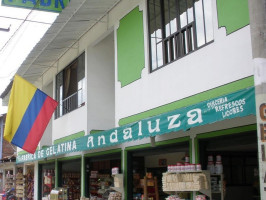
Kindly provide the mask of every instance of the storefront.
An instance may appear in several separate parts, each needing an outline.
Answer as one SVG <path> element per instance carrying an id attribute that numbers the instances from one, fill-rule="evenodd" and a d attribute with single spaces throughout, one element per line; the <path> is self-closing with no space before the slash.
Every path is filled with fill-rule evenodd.
<path id="1" fill-rule="evenodd" d="M 182 198 L 189 199 L 202 198 L 201 194 L 206 195 L 207 199 L 220 200 L 239 199 L 234 195 L 245 189 L 242 199 L 255 199 L 260 195 L 256 192 L 258 181 L 257 173 L 258 165 L 258 153 L 254 103 L 254 88 L 250 88 L 203 102 L 198 104 L 168 112 L 109 130 L 84 136 L 39 150 L 34 155 L 24 155 L 17 158 L 18 163 L 39 160 L 39 175 L 42 187 L 38 192 L 39 197 L 45 196 L 45 191 L 55 187 L 64 187 L 68 189 L 68 199 L 79 199 L 83 197 L 94 199 L 108 199 L 111 193 L 117 190 L 121 192 L 122 199 L 136 199 L 147 198 L 155 200 L 166 198 L 173 194 L 172 198 L 178 199 L 177 194 Z M 57 159 L 55 161 L 40 163 L 47 158 Z M 112 172 L 113 168 L 117 170 L 115 176 Z M 56 179 L 53 181 L 54 174 Z"/>
<path id="2" fill-rule="evenodd" d="M 202 168 L 210 171 L 212 198 L 214 200 L 218 199 L 235 200 L 233 199 L 253 200 L 260 199 L 259 184 L 258 161 L 258 139 L 255 125 L 251 125 L 247 126 L 241 127 L 203 134 L 197 136 L 196 142 L 198 145 L 198 162 L 202 164 Z"/>
<path id="3" fill-rule="evenodd" d="M 126 148 L 125 152 L 127 159 L 126 166 L 127 174 L 126 193 L 127 199 L 141 199 L 145 198 L 150 199 L 164 199 L 168 196 L 167 193 L 163 192 L 162 183 L 162 179 L 163 173 L 167 172 L 168 166 L 173 166 L 179 163 L 189 162 L 190 158 L 190 143 L 190 138 L 188 137 L 181 138 L 158 142 L 153 147 L 149 144 Z"/>

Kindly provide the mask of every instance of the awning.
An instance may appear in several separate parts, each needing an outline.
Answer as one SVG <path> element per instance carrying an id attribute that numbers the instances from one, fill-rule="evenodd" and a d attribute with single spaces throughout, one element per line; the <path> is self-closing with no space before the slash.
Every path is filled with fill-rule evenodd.
<path id="1" fill-rule="evenodd" d="M 123 143 L 150 137 L 167 134 L 169 133 L 178 134 L 178 131 L 182 130 L 186 131 L 194 127 L 200 126 L 238 117 L 243 117 L 251 115 L 256 115 L 255 102 L 255 91 L 254 86 L 250 88 L 244 89 L 233 93 L 205 101 L 186 107 L 138 121 L 130 124 L 93 134 L 84 136 L 76 139 L 54 145 L 47 148 L 36 151 L 35 154 L 26 154 L 17 156 L 17 163 L 39 160 L 73 152 L 86 151 L 118 145 Z"/>

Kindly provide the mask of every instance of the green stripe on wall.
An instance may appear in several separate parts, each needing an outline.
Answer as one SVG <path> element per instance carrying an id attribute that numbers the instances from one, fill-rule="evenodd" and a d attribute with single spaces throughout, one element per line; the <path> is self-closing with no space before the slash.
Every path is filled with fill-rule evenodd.
<path id="1" fill-rule="evenodd" d="M 61 138 L 56 140 L 54 140 L 54 144 L 62 143 L 68 141 L 81 137 L 85 135 L 85 133 L 86 132 L 82 131 L 77 133 Z"/>
<path id="2" fill-rule="evenodd" d="M 181 100 L 176 101 L 162 106 L 149 110 L 135 115 L 120 119 L 119 123 L 119 127 L 120 126 L 134 122 L 150 117 L 157 115 L 174 110 L 180 108 L 188 106 L 213 98 L 231 93 L 239 90 L 253 86 L 254 86 L 254 78 L 255 77 L 252 76 L 245 78 L 216 88 L 197 94 L 186 98 Z"/>

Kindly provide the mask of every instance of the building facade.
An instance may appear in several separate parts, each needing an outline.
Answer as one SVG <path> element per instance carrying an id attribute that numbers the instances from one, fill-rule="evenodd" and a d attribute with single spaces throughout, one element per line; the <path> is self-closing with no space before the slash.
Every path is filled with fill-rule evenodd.
<path id="1" fill-rule="evenodd" d="M 118 167 L 124 183 L 120 187 L 123 199 L 140 199 L 146 195 L 141 182 L 150 173 L 158 179 L 157 194 L 161 200 L 169 196 L 163 189 L 162 177 L 169 167 L 183 163 L 200 164 L 202 169 L 211 172 L 210 179 L 212 184 L 205 193 L 210 199 L 264 199 L 264 140 L 258 129 L 256 110 L 256 70 L 254 70 L 254 58 L 259 58 L 261 69 L 265 68 L 265 54 L 254 55 L 254 51 L 265 52 L 265 46 L 259 48 L 254 45 L 254 36 L 259 37 L 253 24 L 255 8 L 259 4 L 264 5 L 263 1 L 194 0 L 104 0 L 99 1 L 81 0 L 70 2 L 18 70 L 18 74 L 34 84 L 60 103 L 44 134 L 36 153 L 32 155 L 22 151 L 18 152 L 17 165 L 22 166 L 26 174 L 29 167 L 34 175 L 34 199 L 45 199 L 54 187 L 68 187 L 70 200 L 82 197 L 99 198 L 108 198 L 109 187 L 111 183 L 111 170 Z M 265 121 L 265 99 L 262 94 L 261 104 L 261 112 L 262 128 Z M 197 194 L 195 190 L 185 194 L 178 190 L 186 199 L 195 199 Z M 7 102 L 8 94 L 2 99 Z M 219 170 L 222 165 L 222 173 L 214 170 Z"/>

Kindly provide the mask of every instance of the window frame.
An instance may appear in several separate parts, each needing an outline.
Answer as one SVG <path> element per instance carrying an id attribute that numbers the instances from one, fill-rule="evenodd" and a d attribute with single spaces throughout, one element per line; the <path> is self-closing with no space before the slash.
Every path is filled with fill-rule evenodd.
<path id="1" fill-rule="evenodd" d="M 79 59 L 83 56 L 84 61 L 83 59 L 84 66 L 81 68 L 84 68 L 84 74 L 82 79 L 79 80 L 85 79 L 86 75 L 86 55 L 85 51 L 83 51 L 65 67 L 60 71 L 56 74 L 55 79 L 55 99 L 59 102 L 59 106 L 58 104 L 55 114 L 55 119 L 57 119 L 85 105 L 86 98 L 87 97 L 83 98 L 82 103 L 79 105 L 79 98 L 78 94 L 79 90 L 78 81 L 79 83 L 78 77 Z M 76 86 L 76 91 L 72 94 L 65 97 L 64 93 L 65 91 L 65 78 L 64 78 L 66 70 L 72 67 L 77 61 L 76 83 L 75 83 L 77 87 Z M 73 96 L 73 95 L 77 95 L 76 105 L 74 106 L 75 108 L 68 110 L 70 111 L 65 111 L 63 106 L 64 100 L 65 100 Z M 62 99 L 60 99 L 60 87 L 58 87 L 58 83 L 57 78 L 61 73 L 62 79 Z M 81 90 L 84 96 L 85 93 L 85 86 L 83 89 L 83 86 Z M 71 80 L 70 83 L 71 85 Z M 58 90 L 59 88 L 59 92 Z"/>
<path id="2" fill-rule="evenodd" d="M 150 2 L 155 2 L 155 0 L 147 0 L 147 8 L 148 30 L 149 52 L 149 72 L 151 73 L 156 71 L 190 54 L 214 42 L 214 30 L 213 33 L 213 39 L 207 42 L 206 24 L 205 17 L 205 10 L 204 1 L 206 0 L 202 0 L 202 8 L 204 27 L 204 39 L 205 43 L 203 45 L 199 46 L 198 47 L 197 38 L 197 24 L 195 10 L 195 0 L 191 0 L 193 1 L 193 21 L 189 23 L 185 26 L 181 28 L 180 23 L 180 18 L 178 5 L 180 0 L 175 0 L 175 11 L 177 22 L 176 21 L 177 29 L 178 29 L 175 33 L 171 34 L 168 35 L 170 36 L 165 37 L 163 35 L 165 32 L 166 27 L 165 29 L 164 17 L 165 13 L 164 8 L 165 7 L 161 6 L 163 4 L 164 0 L 159 0 L 160 2 L 160 20 L 161 26 L 162 40 L 162 44 L 163 44 L 164 40 L 171 37 L 173 35 L 180 33 L 184 29 L 185 29 L 192 24 L 193 28 L 193 35 L 194 49 L 180 56 L 176 56 L 176 58 L 171 60 L 172 61 L 165 62 L 166 58 L 165 49 L 166 45 L 163 45 L 162 50 L 162 56 L 163 64 L 160 66 L 158 66 L 158 61 L 155 62 L 157 63 L 157 67 L 153 69 L 152 62 L 153 57 L 152 56 L 152 52 L 151 31 L 151 23 L 150 6 Z M 157 45 L 159 44 L 156 44 L 156 59 L 157 60 L 158 56 L 157 51 Z M 213 12 L 212 14 L 212 19 L 213 17 Z M 212 23 L 212 27 L 213 29 L 213 25 Z M 155 9 L 154 12 L 155 14 Z"/>

